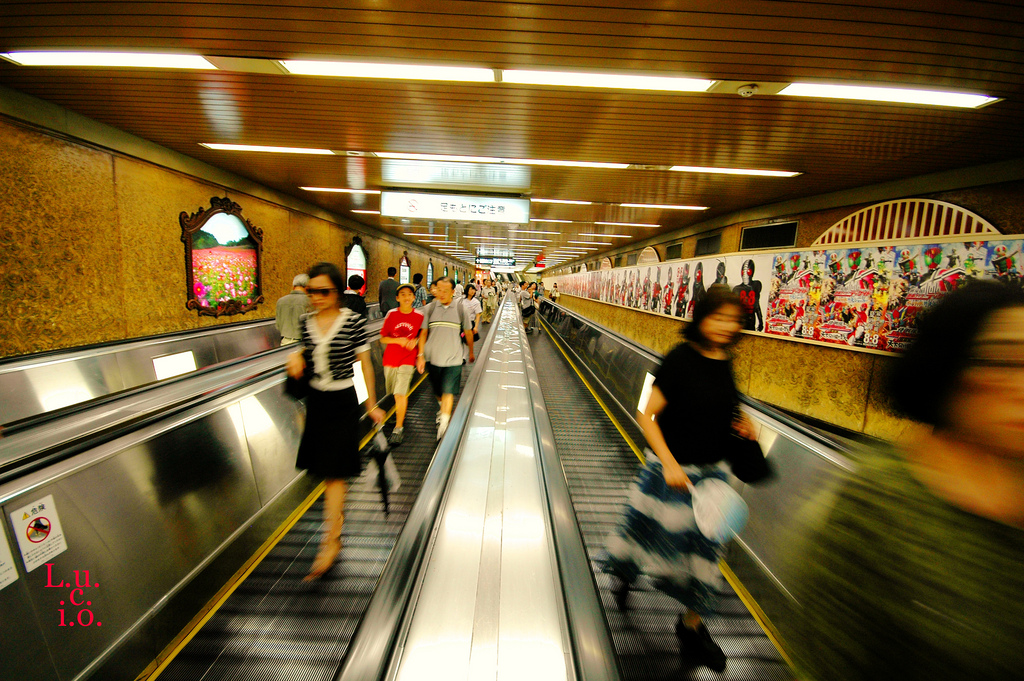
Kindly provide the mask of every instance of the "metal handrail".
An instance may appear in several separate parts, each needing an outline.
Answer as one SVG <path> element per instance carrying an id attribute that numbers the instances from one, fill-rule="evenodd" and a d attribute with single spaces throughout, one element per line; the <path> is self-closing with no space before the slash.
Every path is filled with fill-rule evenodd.
<path id="1" fill-rule="evenodd" d="M 170 413 L 201 403 L 254 380 L 284 373 L 283 355 L 294 350 L 292 346 L 282 346 L 214 365 L 189 373 L 95 399 L 19 422 L 16 428 L 5 428 L 4 438 L 0 439 L 0 483 L 7 482 L 29 472 L 78 454 L 88 448 L 124 435 L 128 429 L 135 429 L 165 417 Z M 383 323 L 378 321 L 370 325 L 367 332 L 372 336 Z"/>
<path id="2" fill-rule="evenodd" d="M 248 327 L 258 327 L 275 324 L 275 319 L 271 317 L 254 320 L 246 320 L 221 324 L 211 327 L 175 331 L 152 335 L 45 351 L 3 358 L 0 358 L 0 373 L 7 373 L 24 370 L 39 364 L 71 361 L 169 342 L 186 340 L 242 330 Z M 374 322 L 373 312 L 377 307 L 378 303 L 367 303 L 368 321 Z"/>
<path id="3" fill-rule="evenodd" d="M 335 676 L 335 681 L 367 681 L 384 678 L 427 550 L 475 399 L 477 390 L 486 368 L 486 362 L 480 360 L 487 357 L 496 335 L 494 331 L 505 306 L 499 304 L 499 311 L 492 324 L 488 339 L 479 351 L 474 348 L 477 360 L 444 436 L 439 444 L 416 499 L 378 580 L 374 592 L 350 642 L 343 662 Z"/>
<path id="4" fill-rule="evenodd" d="M 617 681 L 623 677 L 595 578 L 569 491 L 567 482 L 556 447 L 553 429 L 541 388 L 537 369 L 529 344 L 524 340 L 523 353 L 529 399 L 532 405 L 537 447 L 545 484 L 547 506 L 558 568 L 577 678 L 583 681 Z"/>

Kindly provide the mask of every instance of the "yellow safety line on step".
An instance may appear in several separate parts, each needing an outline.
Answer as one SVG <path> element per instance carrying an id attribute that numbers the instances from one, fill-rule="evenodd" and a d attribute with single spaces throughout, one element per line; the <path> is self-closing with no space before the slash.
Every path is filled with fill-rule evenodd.
<path id="1" fill-rule="evenodd" d="M 744 605 L 789 666 L 793 667 L 792 660 L 785 650 L 781 642 L 781 638 L 777 630 L 749 592 L 723 559 L 719 564 L 720 569 L 728 582 L 737 594 Z M 606 406 L 566 352 L 557 338 L 543 318 L 540 318 L 542 325 L 559 350 L 593 396 L 641 462 L 644 461 L 641 451 L 622 427 Z"/>
<path id="2" fill-rule="evenodd" d="M 719 564 L 721 571 L 740 599 L 773 644 L 788 665 L 792 668 L 793 664 L 782 643 L 781 638 L 777 630 L 749 592 L 723 559 Z"/>
<path id="3" fill-rule="evenodd" d="M 564 349 L 561 343 L 551 331 L 546 322 L 541 318 L 542 325 L 549 336 L 568 363 L 592 395 L 607 416 L 637 457 L 641 463 L 645 462 L 642 450 L 639 449 L 591 385 L 576 366 Z"/>
<path id="4" fill-rule="evenodd" d="M 152 681 L 158 677 L 188 643 L 213 616 L 228 598 L 254 570 L 320 496 L 324 489 L 325 485 L 322 481 L 264 543 L 260 548 L 233 576 L 214 596 L 182 631 L 164 650 L 149 667 L 136 677 L 136 681 Z"/>

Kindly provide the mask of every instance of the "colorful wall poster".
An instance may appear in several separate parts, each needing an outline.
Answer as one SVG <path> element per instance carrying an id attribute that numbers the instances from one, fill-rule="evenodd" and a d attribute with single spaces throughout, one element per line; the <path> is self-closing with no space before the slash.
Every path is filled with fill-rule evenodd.
<path id="1" fill-rule="evenodd" d="M 821 250 L 794 250 L 766 253 L 718 255 L 656 264 L 595 271 L 555 277 L 561 292 L 648 312 L 687 319 L 711 286 L 721 283 L 737 293 L 746 313 L 745 331 L 899 353 L 916 337 L 918 316 L 948 292 L 979 278 L 1000 281 L 1012 286 L 1024 287 L 1024 239 L 1001 240 L 854 246 Z"/>

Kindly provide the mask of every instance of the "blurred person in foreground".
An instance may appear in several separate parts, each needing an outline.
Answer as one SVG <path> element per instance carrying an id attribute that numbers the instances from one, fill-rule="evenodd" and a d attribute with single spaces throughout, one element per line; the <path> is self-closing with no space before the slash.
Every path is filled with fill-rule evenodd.
<path id="1" fill-rule="evenodd" d="M 789 642 L 800 677 L 815 681 L 885 679 L 1024 679 L 1024 294 L 998 283 L 972 282 L 943 298 L 919 320 L 918 337 L 891 372 L 889 392 L 897 409 L 924 425 L 893 452 L 873 451 L 857 462 L 856 473 L 845 474 L 837 485 L 810 504 L 802 520 L 810 525 L 809 539 L 795 557 L 794 595 L 799 604 L 795 634 Z"/>
<path id="2" fill-rule="evenodd" d="M 684 660 L 722 673 L 727 665 L 727 655 L 712 638 L 702 619 L 714 614 L 722 579 L 718 564 L 727 546 L 703 536 L 697 528 L 688 483 L 696 485 L 706 478 L 728 479 L 728 469 L 724 461 L 733 434 L 753 440 L 755 430 L 749 419 L 737 411 L 738 395 L 733 376 L 730 349 L 739 338 L 746 317 L 739 297 L 725 286 L 713 286 L 694 310 L 693 320 L 683 331 L 686 341 L 668 353 L 657 371 L 648 402 L 637 418 L 646 438 L 645 462 L 630 490 L 629 501 L 599 560 L 603 571 L 613 576 L 613 592 L 618 609 L 627 610 L 629 591 L 643 572 L 655 588 L 678 601 L 687 610 L 677 618 L 676 634 Z"/>
<path id="3" fill-rule="evenodd" d="M 308 292 L 314 311 L 302 318 L 301 349 L 288 356 L 286 370 L 293 379 L 309 378 L 309 393 L 306 399 L 306 420 L 297 455 L 296 467 L 325 479 L 323 514 L 325 532 L 306 581 L 322 577 L 329 571 L 341 550 L 345 500 L 348 488 L 346 479 L 360 475 L 359 422 L 363 410 L 374 423 L 382 423 L 386 414 L 376 404 L 375 377 L 364 317 L 345 305 L 347 299 L 341 291 L 343 280 L 339 269 L 331 263 L 318 263 L 309 270 Z M 354 385 L 354 363 L 360 362 L 368 397 L 363 405 L 359 404 Z"/>

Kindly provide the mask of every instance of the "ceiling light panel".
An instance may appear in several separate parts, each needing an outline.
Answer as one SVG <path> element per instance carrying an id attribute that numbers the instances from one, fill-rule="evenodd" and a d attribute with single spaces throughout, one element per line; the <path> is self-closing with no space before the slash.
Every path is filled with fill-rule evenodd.
<path id="1" fill-rule="evenodd" d="M 331 61 L 281 60 L 280 63 L 290 74 L 350 78 L 428 80 L 468 82 L 494 82 L 494 70 L 483 68 L 411 64 Z"/>
<path id="2" fill-rule="evenodd" d="M 536 222 L 559 223 L 566 223 L 568 224 L 573 222 L 572 220 L 560 219 L 549 219 L 531 218 L 530 222 Z"/>
<path id="3" fill-rule="evenodd" d="M 656 228 L 661 226 L 659 224 L 641 223 L 608 222 L 594 222 L 593 224 L 599 225 L 616 226 L 646 227 Z"/>
<path id="4" fill-rule="evenodd" d="M 269 153 L 287 153 L 300 154 L 323 155 L 334 155 L 333 151 L 325 149 L 303 148 L 252 145 L 206 143 L 200 143 L 200 145 L 213 150 L 258 152 Z"/>
<path id="5" fill-rule="evenodd" d="M 364 210 L 354 209 L 350 212 L 361 214 L 380 214 L 380 211 L 370 210 Z"/>
<path id="6" fill-rule="evenodd" d="M 582 233 L 577 236 L 593 237 L 606 238 L 631 238 L 633 235 L 609 234 L 583 233 Z"/>
<path id="7" fill-rule="evenodd" d="M 612 89 L 650 90 L 680 92 L 705 92 L 714 84 L 714 80 L 659 76 L 633 75 L 593 72 L 573 72 L 518 70 L 502 70 L 501 77 L 503 82 L 519 84 Z"/>
<path id="8" fill-rule="evenodd" d="M 773 170 L 747 169 L 712 167 L 676 166 L 672 166 L 668 169 L 672 171 L 684 172 L 714 174 L 745 175 L 756 176 L 779 177 L 793 177 L 801 174 L 801 172 Z"/>
<path id="9" fill-rule="evenodd" d="M 792 83 L 778 93 L 781 95 L 844 99 L 888 103 L 897 103 L 966 108 L 978 108 L 999 100 L 1000 98 L 977 94 L 884 87 L 802 83 Z"/>
<path id="10" fill-rule="evenodd" d="M 593 202 L 588 201 L 568 200 L 538 198 L 537 198 L 530 198 L 531 202 L 559 204 L 580 205 L 592 205 Z"/>
<path id="11" fill-rule="evenodd" d="M 615 169 L 627 169 L 630 164 L 596 162 L 531 159 L 446 155 L 387 152 L 374 152 L 374 155 L 380 158 L 432 161 L 447 161 L 477 163 L 509 163 L 513 164 L 592 168 Z"/>
<path id="12" fill-rule="evenodd" d="M 637 208 L 644 208 L 668 210 L 682 210 L 699 211 L 706 210 L 709 208 L 705 206 L 677 205 L 651 204 L 627 203 L 620 203 L 620 207 Z"/>
<path id="13" fill-rule="evenodd" d="M 12 52 L 2 55 L 19 65 L 28 66 L 106 67 L 123 68 L 156 68 L 213 70 L 217 67 L 201 56 L 182 54 L 129 53 L 111 52 L 75 52 L 39 51 L 41 52 Z"/>
<path id="14" fill-rule="evenodd" d="M 595 242 L 585 241 L 587 242 L 581 241 L 568 241 L 566 242 L 572 244 L 595 245 L 613 245 L 612 242 Z"/>
<path id="15" fill-rule="evenodd" d="M 299 187 L 302 189 L 307 191 L 340 193 L 353 194 L 374 195 L 381 194 L 380 190 L 361 189 L 341 188 L 313 187 Z"/>

